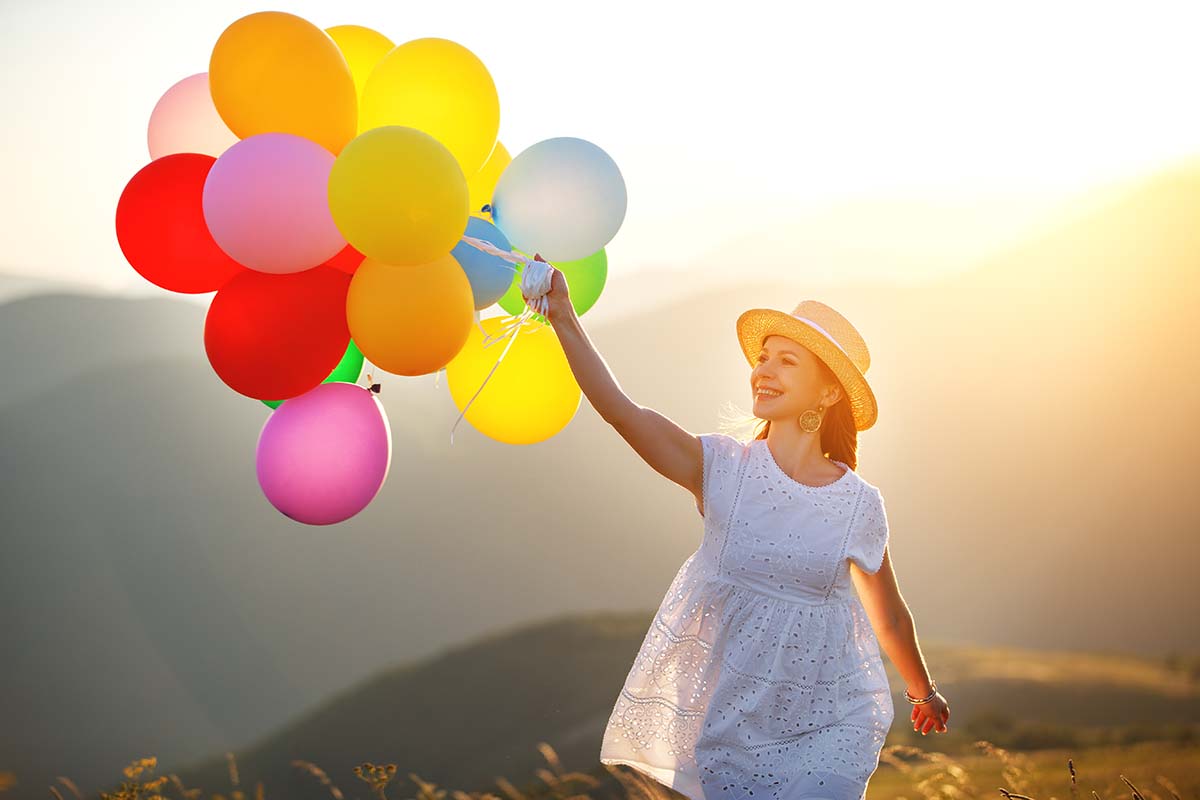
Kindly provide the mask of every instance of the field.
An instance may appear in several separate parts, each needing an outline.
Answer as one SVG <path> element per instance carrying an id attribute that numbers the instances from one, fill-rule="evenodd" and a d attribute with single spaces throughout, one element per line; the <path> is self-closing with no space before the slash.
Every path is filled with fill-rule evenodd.
<path id="1" fill-rule="evenodd" d="M 1100 800 L 1127 796 L 1137 800 L 1177 800 L 1200 797 L 1200 745 L 1175 742 L 1149 742 L 1084 749 L 1049 749 L 1020 753 L 981 740 L 974 743 L 974 753 L 953 757 L 935 750 L 905 745 L 888 745 L 883 749 L 880 766 L 868 786 L 867 800 L 928 800 L 1000 796 L 1017 800 L 1093 799 Z M 538 749 L 547 765 L 537 770 L 537 781 L 521 788 L 500 777 L 494 790 L 469 792 L 442 788 L 413 773 L 402 774 L 399 765 L 364 762 L 354 768 L 355 786 L 339 786 L 316 764 L 298 760 L 291 765 L 322 786 L 333 800 L 347 800 L 359 798 L 435 800 L 614 800 L 677 800 L 684 796 L 629 768 L 603 766 L 588 772 L 566 769 L 552 746 L 540 742 Z M 101 794 L 103 800 L 265 800 L 273 796 L 260 781 L 251 787 L 240 785 L 236 759 L 227 753 L 229 785 L 221 787 L 186 787 L 175 774 L 156 775 L 157 759 L 147 757 L 127 766 L 119 789 Z M 48 789 L 55 800 L 88 800 L 65 775 Z M 13 774 L 0 772 L 0 794 L 13 785 Z"/>

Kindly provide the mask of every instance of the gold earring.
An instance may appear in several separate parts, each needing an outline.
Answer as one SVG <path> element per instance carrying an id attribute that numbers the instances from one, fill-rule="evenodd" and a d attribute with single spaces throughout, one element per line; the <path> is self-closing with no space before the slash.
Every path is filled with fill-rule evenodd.
<path id="1" fill-rule="evenodd" d="M 799 423 L 802 430 L 809 433 L 813 433 L 819 430 L 823 417 L 823 405 L 819 405 L 817 410 L 810 409 L 803 412 L 799 419 Z"/>

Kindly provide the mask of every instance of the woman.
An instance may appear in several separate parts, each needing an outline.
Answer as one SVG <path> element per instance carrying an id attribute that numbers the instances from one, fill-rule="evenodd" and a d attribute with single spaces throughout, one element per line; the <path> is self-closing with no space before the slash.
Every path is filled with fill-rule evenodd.
<path id="1" fill-rule="evenodd" d="M 880 655 L 881 645 L 905 681 L 914 730 L 946 732 L 950 709 L 928 672 L 888 554 L 888 523 L 880 491 L 855 472 L 857 433 L 876 421 L 875 398 L 864 377 L 870 357 L 858 330 L 829 306 L 809 299 L 791 313 L 753 308 L 737 318 L 736 333 L 749 364 L 755 416 L 766 422 L 749 443 L 723 433 L 693 435 L 654 410 L 637 405 L 625 395 L 585 333 L 571 304 L 564 275 L 553 269 L 547 314 L 582 390 L 597 411 L 653 469 L 693 493 L 705 525 L 702 543 L 680 568 L 652 622 L 605 728 L 600 762 L 627 765 L 693 799 L 862 800 L 895 712 Z"/>

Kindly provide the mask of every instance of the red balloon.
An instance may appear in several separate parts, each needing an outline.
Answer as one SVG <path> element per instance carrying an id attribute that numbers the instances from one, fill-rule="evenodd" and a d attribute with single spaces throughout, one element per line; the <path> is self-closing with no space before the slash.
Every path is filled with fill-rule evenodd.
<path id="1" fill-rule="evenodd" d="M 362 253 L 358 251 L 351 245 L 348 245 L 336 255 L 325 262 L 321 265 L 335 268 L 349 274 L 353 275 L 366 257 Z"/>
<path id="2" fill-rule="evenodd" d="M 128 183 L 121 195 L 116 209 L 116 232 L 120 247 L 130 265 L 147 280 L 164 289 L 181 293 L 202 293 L 216 291 L 246 268 L 233 259 L 218 246 L 207 228 L 202 211 L 203 187 L 209 171 L 216 160 L 212 156 L 193 153 L 177 153 L 158 158 L 141 169 Z"/>
<path id="3" fill-rule="evenodd" d="M 245 269 L 217 291 L 207 313 L 204 332 L 205 349 L 214 371 L 231 389 L 254 399 L 280 400 L 298 396 L 320 384 L 340 362 L 351 339 L 346 316 L 346 301 L 351 275 L 322 265 L 296 273 L 276 275 Z"/>

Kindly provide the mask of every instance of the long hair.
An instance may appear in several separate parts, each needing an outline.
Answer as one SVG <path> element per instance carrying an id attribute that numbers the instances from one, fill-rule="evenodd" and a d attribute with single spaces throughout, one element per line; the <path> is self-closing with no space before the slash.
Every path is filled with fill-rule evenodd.
<path id="1" fill-rule="evenodd" d="M 853 470 L 857 470 L 857 430 L 854 424 L 848 395 L 842 386 L 842 395 L 836 403 L 825 410 L 819 433 L 821 450 L 823 455 L 846 464 Z M 729 403 L 732 408 L 723 414 L 720 431 L 745 440 L 747 427 L 753 427 L 752 435 L 748 439 L 766 439 L 770 428 L 770 421 L 759 418 Z M 824 362 L 819 362 L 819 369 L 826 380 L 841 386 L 840 382 Z"/>

